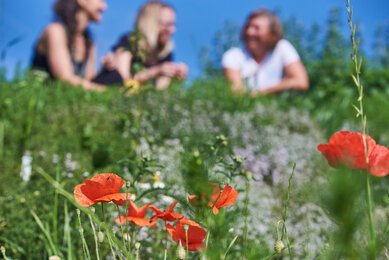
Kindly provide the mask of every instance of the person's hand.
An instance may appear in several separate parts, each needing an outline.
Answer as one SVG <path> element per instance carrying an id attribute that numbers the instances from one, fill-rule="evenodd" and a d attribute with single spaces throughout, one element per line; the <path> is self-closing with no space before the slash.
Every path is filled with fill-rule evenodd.
<path id="1" fill-rule="evenodd" d="M 182 80 L 186 78 L 188 73 L 188 66 L 184 63 L 178 63 L 174 66 L 176 67 L 176 72 L 175 76 L 176 75 L 178 79 Z"/>
<path id="2" fill-rule="evenodd" d="M 117 65 L 116 63 L 115 54 L 111 52 L 108 52 L 103 58 L 102 56 L 101 62 L 104 68 L 108 70 L 112 70 L 116 69 Z"/>
<path id="3" fill-rule="evenodd" d="M 175 76 L 176 74 L 176 65 L 174 63 L 170 62 L 164 62 L 160 65 L 159 66 L 159 75 L 161 76 L 165 76 L 171 78 Z"/>

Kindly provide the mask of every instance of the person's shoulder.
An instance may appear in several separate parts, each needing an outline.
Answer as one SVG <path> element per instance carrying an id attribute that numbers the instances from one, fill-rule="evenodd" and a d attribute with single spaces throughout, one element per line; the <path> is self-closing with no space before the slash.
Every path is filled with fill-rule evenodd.
<path id="1" fill-rule="evenodd" d="M 244 62 L 246 56 L 244 50 L 238 47 L 233 47 L 231 48 L 223 54 L 222 61 L 222 66 L 225 68 L 232 68 L 237 69 L 241 67 Z"/>
<path id="2" fill-rule="evenodd" d="M 63 24 L 59 22 L 53 22 L 49 24 L 48 24 L 44 30 L 45 33 L 50 34 L 66 34 L 66 30 Z"/>
<path id="3" fill-rule="evenodd" d="M 289 64 L 300 59 L 299 55 L 294 47 L 289 41 L 285 39 L 281 39 L 277 44 L 275 50 L 276 56 L 281 57 L 285 64 Z"/>
<path id="4" fill-rule="evenodd" d="M 279 40 L 276 46 L 276 49 L 278 49 L 286 51 L 293 49 L 293 50 L 295 49 L 293 45 L 287 40 L 286 39 L 283 39 Z"/>
<path id="5" fill-rule="evenodd" d="M 244 52 L 241 48 L 237 47 L 233 47 L 231 48 L 224 53 L 224 56 L 244 56 L 245 53 Z"/>

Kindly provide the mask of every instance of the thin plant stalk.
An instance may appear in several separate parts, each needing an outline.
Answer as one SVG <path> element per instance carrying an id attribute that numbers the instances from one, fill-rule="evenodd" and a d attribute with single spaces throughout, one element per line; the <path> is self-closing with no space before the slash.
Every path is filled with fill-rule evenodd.
<path id="1" fill-rule="evenodd" d="M 288 252 L 291 260 L 293 258 L 290 245 L 290 243 L 288 237 L 286 223 L 288 206 L 288 202 L 290 197 L 290 193 L 292 182 L 293 177 L 295 172 L 296 164 L 297 163 L 294 163 L 292 173 L 289 179 L 287 194 L 287 196 L 285 202 L 283 217 L 283 229 L 281 241 L 285 233 L 286 243 L 287 241 Z"/>
<path id="2" fill-rule="evenodd" d="M 112 255 L 114 260 L 116 260 L 115 252 L 114 252 L 111 238 L 109 234 L 110 233 L 107 233 L 107 237 L 110 247 Z M 119 256 L 121 260 L 122 258 L 120 257 L 120 253 Z"/>
<path id="3" fill-rule="evenodd" d="M 129 207 L 129 203 L 128 196 L 129 192 L 128 191 L 128 186 L 126 182 L 126 197 L 125 214 L 125 227 L 127 236 L 128 250 L 128 254 L 131 255 L 131 241 L 128 241 L 129 233 L 129 227 L 127 218 Z M 120 218 L 120 215 L 119 216 Z"/>
<path id="4" fill-rule="evenodd" d="M 244 222 L 243 239 L 243 243 L 242 247 L 243 253 L 243 258 L 246 258 L 247 241 L 248 227 L 248 210 L 249 200 L 250 184 L 250 180 L 246 180 L 246 188 L 245 195 L 244 214 Z"/>
<path id="5" fill-rule="evenodd" d="M 58 234 L 57 230 L 58 208 L 58 199 L 59 195 L 57 190 L 55 188 L 54 193 L 55 191 L 54 198 L 54 206 L 52 218 L 53 222 L 53 237 L 55 245 L 59 246 L 58 245 L 58 241 L 57 234 Z M 60 180 L 60 175 L 59 162 L 56 167 L 56 181 L 59 182 Z"/>
<path id="6" fill-rule="evenodd" d="M 366 141 L 367 118 L 363 108 L 363 86 L 361 83 L 360 78 L 362 63 L 362 58 L 358 58 L 359 38 L 356 42 L 355 37 L 356 25 L 352 23 L 353 11 L 350 6 L 350 0 L 347 0 L 346 7 L 347 11 L 349 15 L 348 22 L 351 32 L 351 39 L 353 50 L 352 60 L 355 66 L 355 76 L 353 73 L 352 77 L 356 86 L 357 86 L 359 97 L 358 95 L 359 108 L 354 105 L 354 107 L 357 112 L 356 116 L 361 118 L 362 132 L 362 136 L 365 154 L 365 161 L 367 166 L 369 162 L 368 155 L 368 149 Z M 370 237 L 370 243 L 375 245 L 375 240 L 376 238 L 374 224 L 372 216 L 372 202 L 369 176 L 367 173 L 366 180 L 366 194 L 368 217 L 369 221 Z"/>
<path id="7" fill-rule="evenodd" d="M 85 240 L 84 233 L 84 229 L 83 231 L 80 215 L 80 210 L 78 209 L 76 209 L 78 217 L 79 225 L 79 232 L 81 237 L 83 249 L 84 257 L 84 259 L 90 259 L 90 255 L 89 250 L 87 244 Z"/>
<path id="8" fill-rule="evenodd" d="M 127 253 L 127 248 L 126 243 L 124 238 L 124 234 L 122 222 L 120 218 L 120 210 L 118 205 L 116 205 L 118 211 L 118 215 L 120 222 L 121 231 L 122 235 L 122 239 L 123 245 L 126 250 Z"/>
<path id="9" fill-rule="evenodd" d="M 188 237 L 188 229 L 185 229 L 185 233 L 186 243 L 186 252 L 185 259 L 189 256 L 189 252 Z"/>
<path id="10" fill-rule="evenodd" d="M 2 245 L 0 249 L 0 250 L 2 254 L 4 259 L 7 260 L 10 258 L 7 258 L 6 254 L 5 249 Z"/>
<path id="11" fill-rule="evenodd" d="M 67 258 L 68 260 L 72 260 L 72 245 L 71 240 L 70 227 L 69 223 L 70 223 L 68 214 L 68 210 L 67 201 L 65 201 L 64 206 L 64 217 L 65 221 L 64 230 L 64 241 L 68 242 L 67 243 Z"/>
<path id="12" fill-rule="evenodd" d="M 99 260 L 100 259 L 99 252 L 98 240 L 95 227 L 94 224 L 94 223 L 91 216 L 89 215 L 88 214 L 89 219 L 92 229 L 94 237 L 95 243 L 96 254 L 97 260 Z"/>

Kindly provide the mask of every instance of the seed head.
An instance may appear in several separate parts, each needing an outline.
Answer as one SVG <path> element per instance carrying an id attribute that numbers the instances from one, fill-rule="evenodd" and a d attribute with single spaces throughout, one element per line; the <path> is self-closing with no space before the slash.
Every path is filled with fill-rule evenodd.
<path id="1" fill-rule="evenodd" d="M 274 245 L 274 249 L 277 254 L 281 254 L 283 250 L 285 247 L 283 242 L 281 241 L 283 240 L 277 240 Z"/>
<path id="2" fill-rule="evenodd" d="M 101 244 L 104 240 L 104 233 L 100 231 L 99 230 L 97 237 L 98 235 L 98 240 Z"/>
<path id="3" fill-rule="evenodd" d="M 50 255 L 49 260 L 60 260 L 62 259 L 58 256 L 51 256 Z"/>
<path id="4" fill-rule="evenodd" d="M 186 255 L 185 249 L 183 247 L 181 243 L 181 239 L 179 242 L 179 245 L 177 249 L 177 258 L 181 260 L 185 259 Z"/>

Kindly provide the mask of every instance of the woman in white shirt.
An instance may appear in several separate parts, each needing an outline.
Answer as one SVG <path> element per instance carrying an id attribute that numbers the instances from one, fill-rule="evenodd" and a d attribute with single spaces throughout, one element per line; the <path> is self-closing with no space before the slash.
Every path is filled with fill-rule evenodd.
<path id="1" fill-rule="evenodd" d="M 241 34 L 245 49 L 235 47 L 227 51 L 223 56 L 222 62 L 223 68 L 227 78 L 232 84 L 232 91 L 237 92 L 241 92 L 250 91 L 251 95 L 278 93 L 287 90 L 307 90 L 309 87 L 309 80 L 305 68 L 300 59 L 298 54 L 294 48 L 287 40 L 283 39 L 282 27 L 276 15 L 266 10 L 257 10 L 250 14 L 245 23 L 242 29 Z"/>

